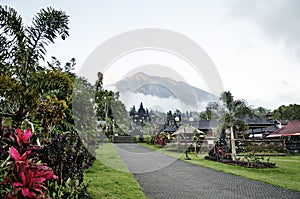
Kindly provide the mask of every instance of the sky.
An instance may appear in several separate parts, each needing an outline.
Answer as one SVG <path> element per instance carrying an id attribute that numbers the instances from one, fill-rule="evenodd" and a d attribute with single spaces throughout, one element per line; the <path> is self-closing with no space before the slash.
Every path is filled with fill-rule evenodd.
<path id="1" fill-rule="evenodd" d="M 90 54 L 99 46 L 113 37 L 129 31 L 145 28 L 152 28 L 170 30 L 183 35 L 195 42 L 204 50 L 216 68 L 221 79 L 224 90 L 230 90 L 236 99 L 245 99 L 249 104 L 255 107 L 262 106 L 273 110 L 281 105 L 287 105 L 300 102 L 300 36 L 300 11 L 300 1 L 294 0 L 214 0 L 210 1 L 198 0 L 183 1 L 175 0 L 153 0 L 149 1 L 133 0 L 99 0 L 95 1 L 89 0 L 84 1 L 58 0 L 0 0 L 1 4 L 8 5 L 16 9 L 23 18 L 25 24 L 29 24 L 34 15 L 42 8 L 49 6 L 65 11 L 70 17 L 70 36 L 64 41 L 57 39 L 54 45 L 50 45 L 48 49 L 48 58 L 55 56 L 63 63 L 75 57 L 77 62 L 76 71 L 80 72 Z M 194 72 L 190 64 L 176 55 L 152 49 L 128 53 L 112 62 L 105 70 L 104 83 L 108 85 L 118 81 L 137 67 L 156 64 L 168 67 L 182 76 L 188 83 L 201 89 L 209 91 L 207 83 L 201 75 Z"/>

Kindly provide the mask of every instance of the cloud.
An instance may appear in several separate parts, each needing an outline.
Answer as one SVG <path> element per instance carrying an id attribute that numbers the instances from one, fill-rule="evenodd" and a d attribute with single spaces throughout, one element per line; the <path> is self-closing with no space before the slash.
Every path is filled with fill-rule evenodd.
<path id="1" fill-rule="evenodd" d="M 229 15 L 236 19 L 244 19 L 253 21 L 265 34 L 275 42 L 283 43 L 290 51 L 294 56 L 299 56 L 300 54 L 300 14 L 299 10 L 300 6 L 300 0 L 271 0 L 267 1 L 255 0 L 248 0 L 238 1 L 234 0 L 230 2 Z"/>
<path id="2" fill-rule="evenodd" d="M 299 104 L 300 102 L 300 98 L 298 94 L 298 92 L 289 92 L 286 94 L 279 94 L 275 95 L 272 99 L 266 98 L 258 98 L 253 100 L 249 100 L 248 103 L 251 104 L 258 104 L 263 107 L 273 110 L 277 108 L 282 105 L 286 105 L 287 106 L 291 104 Z"/>
<path id="3" fill-rule="evenodd" d="M 286 87 L 291 87 L 291 85 L 287 80 L 283 80 L 282 82 L 282 86 L 283 85 Z"/>

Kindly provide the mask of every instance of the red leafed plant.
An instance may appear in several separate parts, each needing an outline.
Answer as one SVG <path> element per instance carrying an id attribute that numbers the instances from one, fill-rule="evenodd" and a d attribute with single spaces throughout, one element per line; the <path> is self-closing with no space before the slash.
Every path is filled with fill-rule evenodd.
<path id="1" fill-rule="evenodd" d="M 11 139 L 16 141 L 19 147 L 19 151 L 12 145 L 9 150 L 9 154 L 12 160 L 5 164 L 10 167 L 10 171 L 2 183 L 3 184 L 12 187 L 12 189 L 5 197 L 5 199 L 13 199 L 42 198 L 46 198 L 46 193 L 47 189 L 44 185 L 44 183 L 52 179 L 58 178 L 54 174 L 52 169 L 45 164 L 39 163 L 34 162 L 33 159 L 30 159 L 29 155 L 32 154 L 33 149 L 38 148 L 35 146 L 31 146 L 29 139 L 32 135 L 30 130 L 28 129 L 23 133 L 20 129 L 16 129 L 15 139 L 11 138 Z M 20 151 L 26 151 L 23 154 L 19 152 Z"/>
<path id="2" fill-rule="evenodd" d="M 155 137 L 155 144 L 160 147 L 162 147 L 166 145 L 167 144 L 165 135 L 164 135 L 161 133 L 159 134 Z"/>

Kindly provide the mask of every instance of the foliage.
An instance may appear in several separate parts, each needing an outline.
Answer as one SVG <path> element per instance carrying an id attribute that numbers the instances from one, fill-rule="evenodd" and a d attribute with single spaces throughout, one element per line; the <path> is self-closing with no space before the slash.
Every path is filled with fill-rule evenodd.
<path id="1" fill-rule="evenodd" d="M 60 123 L 63 119 L 65 116 L 65 110 L 66 110 L 68 106 L 64 100 L 60 100 L 55 96 L 49 97 L 51 96 L 46 96 L 45 100 L 41 102 L 38 109 L 37 114 L 35 118 L 40 120 L 40 125 L 42 128 L 42 132 L 45 132 L 44 139 L 49 139 L 49 132 L 51 132 L 55 125 Z"/>
<path id="2" fill-rule="evenodd" d="M 130 126 L 131 126 L 129 117 L 125 106 L 121 101 L 116 98 L 111 102 L 111 105 L 114 118 L 114 123 L 115 123 L 114 127 L 115 134 L 119 134 L 120 135 L 124 134 L 128 134 Z"/>
<path id="3" fill-rule="evenodd" d="M 13 185 L 19 185 L 18 189 L 23 190 L 19 187 L 25 186 L 27 187 L 32 184 L 36 186 L 40 185 L 34 182 L 35 178 L 48 173 L 48 171 L 54 172 L 58 177 L 58 181 L 48 182 L 49 195 L 53 196 L 56 194 L 62 198 L 82 198 L 81 196 L 87 195 L 86 191 L 86 187 L 83 183 L 83 172 L 92 165 L 95 159 L 87 150 L 76 133 L 69 133 L 61 135 L 58 135 L 50 142 L 46 146 L 41 149 L 37 146 L 32 145 L 29 139 L 32 135 L 30 131 L 26 130 L 24 133 L 19 129 L 13 134 L 6 129 L 2 132 L 0 148 L 2 152 L 8 156 L 8 152 L 4 153 L 4 149 L 10 149 L 11 155 L 15 160 L 16 162 L 22 160 L 23 162 L 29 160 L 28 164 L 20 164 L 26 167 L 24 168 L 15 168 L 19 171 L 24 170 L 25 174 L 28 178 L 25 179 L 19 176 L 16 172 L 11 175 L 11 162 L 6 162 L 9 160 L 3 154 L 0 161 L 5 161 L 1 170 L 0 171 L 0 175 L 6 179 L 12 178 L 8 176 L 13 176 L 14 178 L 10 179 L 11 183 L 1 187 L 1 196 L 6 195 L 11 190 Z M 12 184 L 14 181 L 18 180 L 21 182 L 17 184 Z M 41 161 L 44 163 L 39 163 L 37 167 L 35 162 L 39 162 Z M 35 172 L 35 176 L 32 176 L 34 170 Z M 39 186 L 34 189 L 38 190 Z"/>
<path id="4" fill-rule="evenodd" d="M 32 26 L 24 26 L 21 18 L 14 9 L 6 6 L 0 6 L 0 16 L 1 46 L 7 46 L 0 53 L 0 61 L 1 67 L 0 84 L 1 98 L 0 117 L 11 117 L 15 123 L 15 126 L 19 126 L 24 120 L 33 117 L 44 95 L 52 91 L 52 92 L 64 90 L 64 92 L 72 89 L 71 82 L 65 74 L 58 71 L 50 71 L 43 67 L 39 66 L 39 60 L 44 58 L 46 51 L 46 47 L 55 40 L 57 36 L 61 36 L 64 40 L 68 35 L 68 17 L 64 12 L 55 10 L 52 8 L 42 9 L 33 19 Z"/>
<path id="5" fill-rule="evenodd" d="M 155 145 L 153 144 L 155 144 L 155 138 L 156 136 L 155 135 L 153 136 L 153 135 L 148 137 L 147 136 L 145 140 L 147 144 Z"/>
<path id="6" fill-rule="evenodd" d="M 296 104 L 291 104 L 288 106 L 283 105 L 279 107 L 273 111 L 274 115 L 274 118 L 280 120 L 290 120 L 288 121 L 300 120 L 300 105 Z"/>
<path id="7" fill-rule="evenodd" d="M 74 124 L 77 131 L 82 141 L 86 146 L 91 153 L 94 153 L 99 135 L 100 130 L 97 125 L 97 121 L 96 114 L 94 110 L 95 103 L 94 102 L 94 92 L 95 94 L 94 87 L 84 78 L 80 77 L 76 77 L 74 89 L 72 97 L 72 107 L 74 118 Z"/>
<path id="8" fill-rule="evenodd" d="M 241 119 L 239 119 L 245 115 L 249 115 L 252 116 L 253 114 L 252 109 L 248 106 L 246 101 L 244 100 L 234 100 L 234 96 L 232 95 L 230 91 L 226 91 L 221 94 L 220 99 L 223 103 L 224 108 L 222 110 L 221 116 L 221 120 L 222 132 L 224 128 L 225 129 L 230 128 L 231 146 L 232 159 L 235 161 L 236 157 L 235 136 L 236 137 L 234 134 L 234 127 L 238 132 L 240 126 L 244 131 L 246 128 L 246 123 Z M 225 140 L 220 140 L 223 141 L 225 144 Z"/>
<path id="9" fill-rule="evenodd" d="M 261 118 L 265 118 L 266 116 L 270 111 L 270 110 L 263 107 L 258 107 L 254 109 L 253 110 L 255 115 L 259 116 Z"/>
<path id="10" fill-rule="evenodd" d="M 200 115 L 200 119 L 205 120 L 210 120 L 219 119 L 220 117 L 220 109 L 221 109 L 220 105 L 216 102 L 209 102 L 205 109 L 205 111 L 201 112 Z"/>
<path id="11" fill-rule="evenodd" d="M 265 159 L 265 157 L 263 156 L 256 156 L 255 153 L 249 153 L 245 155 L 244 158 L 249 162 L 260 163 L 266 160 L 266 162 L 269 162 L 270 158 L 269 157 Z"/>
<path id="12" fill-rule="evenodd" d="M 41 161 L 45 162 L 49 166 L 52 168 L 57 175 L 59 180 L 59 184 L 62 185 L 66 183 L 69 178 L 74 180 L 78 180 L 79 184 L 83 182 L 83 174 L 84 170 L 90 167 L 95 159 L 86 149 L 77 133 L 73 132 L 69 132 L 71 133 L 66 133 L 57 135 L 42 149 L 39 157 Z"/>
<path id="13" fill-rule="evenodd" d="M 217 143 L 213 149 L 209 152 L 209 156 L 206 156 L 205 159 L 216 161 L 228 164 L 230 164 L 247 167 L 252 168 L 274 168 L 276 164 L 268 162 L 270 161 L 267 158 L 267 162 L 264 162 L 264 158 L 263 156 L 259 157 L 257 156 L 253 153 L 248 153 L 241 161 L 240 159 L 234 160 L 232 158 L 232 154 L 230 154 L 227 146 L 219 142 L 217 142 Z"/>
<path id="14" fill-rule="evenodd" d="M 48 189 L 50 190 L 49 197 L 57 199 L 67 199 L 71 198 L 74 199 L 78 199 L 89 198 L 89 196 L 87 193 L 87 186 L 83 183 L 79 184 L 78 181 L 75 181 L 70 178 L 69 178 L 64 185 L 61 185 L 57 182 L 59 181 L 54 181 L 48 182 Z"/>
<path id="15" fill-rule="evenodd" d="M 246 101 L 244 100 L 234 100 L 234 96 L 232 95 L 230 91 L 226 91 L 222 93 L 220 99 L 223 103 L 225 109 L 223 109 L 223 113 L 225 118 L 225 122 L 229 124 L 234 122 L 234 120 L 239 120 L 240 117 L 246 114 L 251 115 L 253 115 L 253 113 L 252 109 L 248 106 Z"/>
<path id="16" fill-rule="evenodd" d="M 274 139 L 264 139 L 262 140 L 243 140 L 242 143 L 243 147 L 245 152 L 250 152 L 258 154 L 286 154 L 286 144 L 284 140 Z"/>
<path id="17" fill-rule="evenodd" d="M 83 86 L 76 91 L 83 94 L 77 97 L 87 96 L 82 101 L 84 105 L 88 105 L 83 116 L 85 120 L 81 118 L 74 118 L 72 107 L 72 96 L 75 74 L 71 73 L 75 65 L 75 59 L 71 59 L 63 68 L 56 58 L 52 56 L 52 62 L 48 62 L 48 66 L 40 66 L 40 61 L 44 59 L 48 45 L 54 43 L 55 39 L 60 36 L 64 40 L 68 35 L 68 17 L 65 12 L 49 8 L 43 9 L 34 17 L 30 26 L 23 25 L 22 19 L 14 9 L 6 6 L 0 6 L 0 90 L 0 125 L 1 129 L 0 142 L 0 161 L 2 165 L 0 172 L 0 177 L 11 178 L 11 182 L 1 189 L 1 197 L 16 187 L 11 196 L 22 193 L 22 198 L 29 197 L 43 197 L 46 190 L 43 183 L 49 180 L 48 176 L 45 180 L 38 177 L 53 171 L 58 175 L 58 181 L 51 180 L 48 184 L 51 197 L 56 193 L 65 198 L 82 198 L 86 193 L 86 188 L 83 184 L 83 171 L 93 164 L 94 158 L 89 152 L 76 132 L 96 132 L 96 119 L 87 114 L 93 112 L 93 105 L 90 101 L 91 97 L 85 93 L 84 80 L 82 80 Z M 19 130 L 13 131 L 3 128 L 5 120 L 7 125 L 13 126 L 22 126 L 26 120 L 36 130 L 32 137 L 28 130 L 23 133 Z M 18 172 L 12 176 L 12 165 L 9 156 L 13 156 L 14 165 L 23 165 L 24 167 L 18 167 L 23 173 L 21 177 Z M 74 119 L 81 122 L 80 128 L 76 129 L 74 123 Z M 41 138 L 42 149 L 31 143 L 38 143 Z M 35 190 L 31 191 L 30 185 L 36 186 Z M 18 178 L 18 183 L 12 183 Z M 83 123 L 89 120 L 89 124 Z M 29 176 L 25 180 L 24 175 Z M 85 144 L 90 145 L 86 140 Z"/>
<path id="18" fill-rule="evenodd" d="M 95 157 L 87 150 L 77 133 L 71 132 L 67 133 L 57 135 L 42 149 L 39 156 L 40 160 L 44 162 L 53 169 L 55 173 L 58 177 L 58 181 L 49 183 L 49 191 L 51 195 L 60 198 L 82 198 L 78 196 L 86 195 L 86 187 L 83 183 L 83 172 L 91 166 L 95 160 Z"/>
<path id="19" fill-rule="evenodd" d="M 96 81 L 95 88 L 95 99 L 94 97 L 97 120 L 101 121 L 105 121 L 105 126 L 103 126 L 103 129 L 108 137 L 109 137 L 114 133 L 122 134 L 126 134 L 128 133 L 123 131 L 128 131 L 130 126 L 128 115 L 125 105 L 118 99 L 119 97 L 119 93 L 117 92 L 115 93 L 111 91 L 105 90 L 103 88 L 103 75 L 100 71 L 98 74 L 98 80 Z"/>
<path id="20" fill-rule="evenodd" d="M 30 130 L 28 128 L 24 133 L 20 129 L 16 129 L 16 132 L 10 136 L 10 142 L 15 144 L 14 145 L 18 147 L 16 149 L 13 145 L 9 147 L 9 155 L 8 157 L 1 166 L 2 167 L 1 172 L 6 171 L 5 176 L 1 184 L 1 190 L 0 195 L 5 198 L 43 198 L 47 196 L 45 184 L 49 180 L 58 178 L 54 174 L 52 169 L 45 164 L 36 162 L 36 160 L 34 155 L 39 147 L 31 144 L 30 139 L 32 135 Z"/>
<path id="21" fill-rule="evenodd" d="M 158 133 L 155 137 L 155 141 L 154 142 L 157 146 L 162 147 L 166 145 L 167 143 L 167 137 L 162 133 Z"/>
<path id="22" fill-rule="evenodd" d="M 200 148 L 205 139 L 205 134 L 203 132 L 199 132 L 199 131 L 195 129 L 194 131 L 194 135 L 192 140 L 193 142 L 195 151 L 194 151 L 196 155 L 200 149 L 199 147 L 197 151 L 197 145 L 200 145 Z"/>
<path id="23" fill-rule="evenodd" d="M 209 156 L 214 158 L 218 161 L 219 161 L 223 159 L 231 159 L 231 154 L 229 152 L 229 148 L 225 145 L 220 142 L 217 142 L 213 149 L 209 152 Z"/>
<path id="24" fill-rule="evenodd" d="M 246 101 L 244 100 L 234 100 L 234 96 L 232 95 L 230 91 L 226 91 L 222 93 L 220 99 L 222 101 L 224 106 L 222 110 L 222 118 L 221 120 L 228 126 L 234 126 L 239 125 L 237 126 L 242 126 L 246 125 L 242 119 L 239 119 L 245 115 L 249 115 L 251 116 L 254 114 L 253 113 L 252 109 L 248 106 Z"/>

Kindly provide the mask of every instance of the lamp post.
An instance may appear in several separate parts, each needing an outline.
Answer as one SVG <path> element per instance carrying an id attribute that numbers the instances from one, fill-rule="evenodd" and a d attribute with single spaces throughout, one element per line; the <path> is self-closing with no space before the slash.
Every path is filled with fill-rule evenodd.
<path id="1" fill-rule="evenodd" d="M 179 126 L 178 122 L 180 122 L 180 119 L 177 115 L 174 119 L 175 121 L 175 125 L 178 127 Z M 177 138 L 177 144 L 179 143 L 178 138 L 178 136 L 176 136 Z M 180 145 L 178 145 L 178 146 L 179 146 Z"/>

